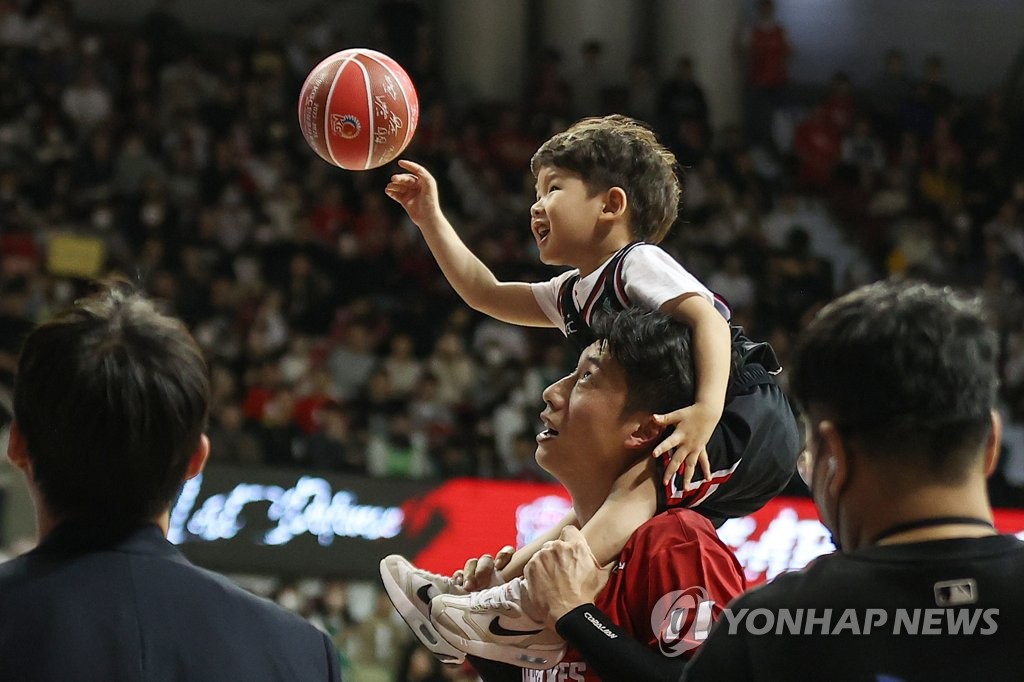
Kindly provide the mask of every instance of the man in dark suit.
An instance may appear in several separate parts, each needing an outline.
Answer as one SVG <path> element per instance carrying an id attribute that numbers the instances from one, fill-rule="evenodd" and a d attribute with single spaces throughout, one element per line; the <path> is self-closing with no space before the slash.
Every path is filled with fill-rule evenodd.
<path id="1" fill-rule="evenodd" d="M 166 538 L 171 503 L 183 481 L 201 472 L 210 450 L 204 431 L 209 395 L 206 364 L 198 347 L 181 323 L 158 312 L 149 301 L 121 286 L 113 286 L 88 298 L 30 333 L 18 362 L 14 396 L 14 418 L 7 457 L 24 473 L 36 507 L 39 543 L 33 551 L 0 566 L 0 680 L 38 682 L 87 680 L 340 681 L 338 656 L 329 638 L 296 616 L 241 589 L 223 577 L 191 565 Z"/>

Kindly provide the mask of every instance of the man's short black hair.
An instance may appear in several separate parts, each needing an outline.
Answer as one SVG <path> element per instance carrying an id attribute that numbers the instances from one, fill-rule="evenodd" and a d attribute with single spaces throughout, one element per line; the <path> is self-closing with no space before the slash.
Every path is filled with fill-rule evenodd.
<path id="1" fill-rule="evenodd" d="M 200 350 L 182 323 L 157 311 L 152 303 L 126 286 L 114 284 L 85 299 L 34 330 L 26 340 L 19 359 L 14 390 L 15 422 L 23 434 L 33 475 L 49 510 L 60 517 L 111 525 L 136 523 L 152 519 L 168 508 L 180 484 L 206 423 L 209 398 L 207 366 Z"/>
<path id="2" fill-rule="evenodd" d="M 946 482 L 957 481 L 972 464 L 990 431 L 990 412 L 996 400 L 998 337 L 987 320 L 980 300 L 953 289 L 920 283 L 882 282 L 859 288 L 825 306 L 802 333 L 794 350 L 790 388 L 801 407 L 834 421 L 840 433 L 860 443 L 865 454 L 918 464 L 922 474 Z"/>
<path id="3" fill-rule="evenodd" d="M 618 313 L 602 310 L 595 314 L 592 327 L 596 337 L 604 342 L 608 351 L 625 372 L 627 383 L 626 411 L 637 410 L 654 414 L 668 412 L 693 403 L 695 394 L 695 372 L 692 354 L 692 334 L 688 326 L 662 313 L 633 308 Z"/>

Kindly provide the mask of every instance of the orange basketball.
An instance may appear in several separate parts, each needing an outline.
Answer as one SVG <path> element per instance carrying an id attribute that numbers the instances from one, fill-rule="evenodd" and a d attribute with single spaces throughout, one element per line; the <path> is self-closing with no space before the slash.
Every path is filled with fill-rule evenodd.
<path id="1" fill-rule="evenodd" d="M 409 144 L 417 127 L 419 111 L 417 92 L 408 75 L 400 65 L 385 54 L 370 49 L 353 48 L 338 52 L 321 61 L 308 75 L 301 89 L 298 104 L 298 117 L 301 131 L 311 148 L 326 161 L 347 170 L 365 170 L 381 166 L 395 159 Z"/>

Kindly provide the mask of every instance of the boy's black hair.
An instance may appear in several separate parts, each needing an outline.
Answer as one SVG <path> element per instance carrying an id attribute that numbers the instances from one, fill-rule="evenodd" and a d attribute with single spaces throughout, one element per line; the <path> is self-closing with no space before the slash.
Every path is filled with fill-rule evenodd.
<path id="1" fill-rule="evenodd" d="M 19 359 L 14 394 L 15 421 L 23 435 L 34 478 L 50 511 L 59 517 L 107 525 L 127 525 L 151 520 L 168 508 L 183 479 L 190 457 L 197 447 L 206 422 L 209 399 L 207 367 L 201 351 L 182 323 L 157 311 L 153 304 L 126 285 L 111 284 L 33 330 L 26 340 Z"/>
<path id="2" fill-rule="evenodd" d="M 880 282 L 851 292 L 824 307 L 802 333 L 793 353 L 790 387 L 804 411 L 815 411 L 834 422 L 840 433 L 862 444 L 865 455 L 920 462 L 923 474 L 945 482 L 957 481 L 976 460 L 978 449 L 990 433 L 990 412 L 996 400 L 998 338 L 987 322 L 980 300 L 947 287 L 941 288 L 921 283 Z"/>
<path id="3" fill-rule="evenodd" d="M 531 171 L 536 177 L 544 166 L 561 168 L 578 174 L 593 193 L 616 187 L 623 188 L 629 202 L 631 225 L 634 236 L 652 244 L 658 243 L 664 239 L 677 217 L 681 185 L 676 174 L 676 158 L 657 139 L 654 133 L 642 122 L 626 116 L 616 114 L 603 117 L 585 118 L 547 140 L 535 153 L 531 160 Z"/>

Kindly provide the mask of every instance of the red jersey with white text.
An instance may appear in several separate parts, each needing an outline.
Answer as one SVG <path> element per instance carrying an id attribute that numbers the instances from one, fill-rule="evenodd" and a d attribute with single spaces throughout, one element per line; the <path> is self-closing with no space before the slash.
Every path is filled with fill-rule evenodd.
<path id="1" fill-rule="evenodd" d="M 740 564 L 726 545 L 722 542 L 708 519 L 691 509 L 673 508 L 652 518 L 633 533 L 620 554 L 607 585 L 595 600 L 595 605 L 639 641 L 662 655 L 689 658 L 706 636 L 711 626 L 727 603 L 745 590 L 745 581 Z M 548 671 L 522 670 L 523 682 L 578 682 L 601 679 L 600 674 L 571 647 L 561 662 Z"/>

